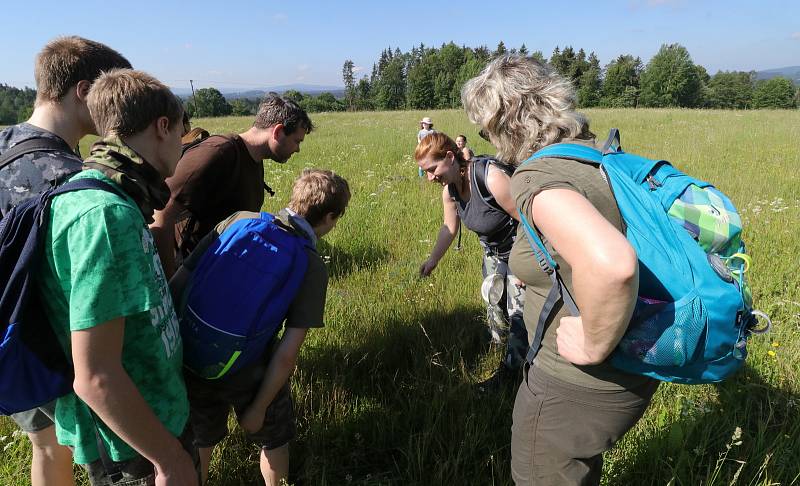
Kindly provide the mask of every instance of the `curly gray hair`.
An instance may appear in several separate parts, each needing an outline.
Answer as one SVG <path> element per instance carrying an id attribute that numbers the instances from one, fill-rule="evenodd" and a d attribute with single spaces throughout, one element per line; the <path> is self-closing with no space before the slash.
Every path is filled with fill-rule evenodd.
<path id="1" fill-rule="evenodd" d="M 549 66 L 542 64 L 531 58 L 517 55 L 505 55 L 490 62 L 479 75 L 467 82 L 462 89 L 462 103 L 471 122 L 480 126 L 498 150 L 498 158 L 516 165 L 528 158 L 532 153 L 548 145 L 572 138 L 585 138 L 590 135 L 588 118 L 574 110 L 576 95 L 571 82 L 560 75 Z"/>

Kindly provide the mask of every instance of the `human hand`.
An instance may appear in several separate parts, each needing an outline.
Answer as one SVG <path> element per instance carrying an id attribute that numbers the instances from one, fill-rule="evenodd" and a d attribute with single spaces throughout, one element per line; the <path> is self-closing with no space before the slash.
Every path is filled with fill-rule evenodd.
<path id="1" fill-rule="evenodd" d="M 558 353 L 568 361 L 576 365 L 593 365 L 603 361 L 594 359 L 586 348 L 585 336 L 581 317 L 568 316 L 560 319 L 560 324 L 556 331 L 557 338 L 556 340 Z"/>
<path id="2" fill-rule="evenodd" d="M 253 434 L 259 431 L 263 426 L 265 410 L 261 410 L 256 407 L 250 406 L 245 411 L 239 418 L 239 423 L 247 433 Z"/>
<path id="3" fill-rule="evenodd" d="M 430 275 L 435 268 L 436 268 L 437 264 L 433 262 L 429 259 L 422 264 L 419 269 L 419 275 L 422 277 L 426 277 Z"/>
<path id="4" fill-rule="evenodd" d="M 156 465 L 155 470 L 156 475 L 155 482 L 155 486 L 198 486 L 200 482 L 195 465 L 187 452 L 182 447 L 178 446 L 178 450 L 175 451 L 174 456 L 160 465 Z"/>

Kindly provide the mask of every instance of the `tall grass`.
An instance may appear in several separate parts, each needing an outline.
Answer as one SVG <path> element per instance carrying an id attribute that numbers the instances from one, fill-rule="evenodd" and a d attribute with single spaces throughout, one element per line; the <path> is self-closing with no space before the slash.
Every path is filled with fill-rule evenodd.
<path id="1" fill-rule="evenodd" d="M 460 111 L 316 114 L 313 118 L 318 129 L 307 137 L 301 152 L 284 165 L 266 163 L 266 179 L 278 194 L 265 202 L 265 210 L 277 210 L 285 204 L 292 181 L 304 166 L 332 168 L 348 179 L 354 196 L 344 218 L 320 247 L 331 274 L 325 328 L 310 332 L 293 380 L 299 436 L 292 446 L 292 482 L 299 484 L 509 484 L 510 429 L 515 387 L 486 396 L 477 392 L 473 384 L 487 377 L 499 362 L 501 351 L 488 345 L 479 293 L 481 251 L 475 236 L 465 233 L 463 251 L 449 251 L 430 279 L 418 279 L 417 269 L 431 248 L 441 221 L 440 188 L 419 178 L 412 157 L 420 117 L 432 116 L 437 130 L 466 134 L 475 153 L 492 153 Z M 605 457 L 604 484 L 749 485 L 793 484 L 800 482 L 800 357 L 799 222 L 800 212 L 800 112 L 792 111 L 593 110 L 588 113 L 600 138 L 612 127 L 619 127 L 626 151 L 667 159 L 698 177 L 708 179 L 730 195 L 744 215 L 745 237 L 754 262 L 750 275 L 757 306 L 772 316 L 774 327 L 770 334 L 750 340 L 747 366 L 736 377 L 720 385 L 696 386 L 662 385 L 642 421 Z M 238 428 L 214 453 L 210 484 L 250 484 L 258 481 L 257 449 L 245 442 Z M 30 448 L 8 420 L 0 420 L 0 484 L 26 484 Z M 214 132 L 239 132 L 249 127 L 249 118 L 199 119 L 195 123 Z"/>

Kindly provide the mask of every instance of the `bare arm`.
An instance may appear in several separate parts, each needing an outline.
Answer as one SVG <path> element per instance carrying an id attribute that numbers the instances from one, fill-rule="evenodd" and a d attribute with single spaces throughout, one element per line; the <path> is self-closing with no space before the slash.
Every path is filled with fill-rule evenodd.
<path id="1" fill-rule="evenodd" d="M 499 205 L 515 220 L 519 220 L 515 204 L 511 194 L 511 182 L 510 178 L 506 173 L 490 164 L 487 179 L 487 188 Z"/>
<path id="2" fill-rule="evenodd" d="M 450 196 L 447 187 L 445 186 L 442 193 L 443 215 L 444 219 L 443 224 L 440 228 L 434 247 L 429 258 L 420 266 L 420 275 L 424 277 L 429 275 L 433 271 L 452 243 L 457 234 L 459 223 L 459 218 L 455 203 Z"/>
<path id="3" fill-rule="evenodd" d="M 150 226 L 165 274 L 168 280 L 172 277 L 176 270 L 175 253 L 175 227 L 178 217 L 184 208 L 178 202 L 171 198 L 163 209 L 154 213 L 154 221 Z"/>
<path id="4" fill-rule="evenodd" d="M 160 422 L 139 392 L 122 365 L 121 359 L 125 324 L 124 318 L 120 317 L 91 328 L 70 333 L 75 373 L 74 388 L 76 395 L 84 401 L 104 423 L 121 438 L 155 466 L 159 484 L 197 485 L 197 478 L 192 461 L 179 442 Z"/>
<path id="5" fill-rule="evenodd" d="M 271 358 L 264 376 L 254 399 L 242 415 L 240 422 L 243 428 L 251 434 L 261 429 L 266 410 L 280 390 L 287 382 L 295 367 L 298 354 L 306 336 L 308 329 L 302 328 L 287 328 L 275 352 Z"/>
<path id="6" fill-rule="evenodd" d="M 552 189 L 541 192 L 532 200 L 531 211 L 537 226 L 572 268 L 572 279 L 576 302 L 581 312 L 581 316 L 563 318 L 557 331 L 557 340 L 559 353 L 574 364 L 585 365 L 601 363 L 609 356 L 626 330 L 635 302 L 638 289 L 638 261 L 636 253 L 623 234 L 607 221 L 587 199 L 578 193 L 567 189 Z"/>

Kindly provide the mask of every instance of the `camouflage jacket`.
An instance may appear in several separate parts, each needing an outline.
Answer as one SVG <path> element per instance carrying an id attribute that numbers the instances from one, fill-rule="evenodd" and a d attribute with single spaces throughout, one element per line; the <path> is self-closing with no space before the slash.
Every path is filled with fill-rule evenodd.
<path id="1" fill-rule="evenodd" d="M 4 215 L 14 206 L 24 200 L 39 194 L 47 189 L 63 182 L 75 173 L 81 170 L 83 160 L 75 153 L 35 152 L 21 156 L 0 171 L 0 214 Z M 27 123 L 23 123 L 0 130 L 0 154 L 22 141 L 39 137 L 51 138 L 64 142 L 57 135 Z"/>

